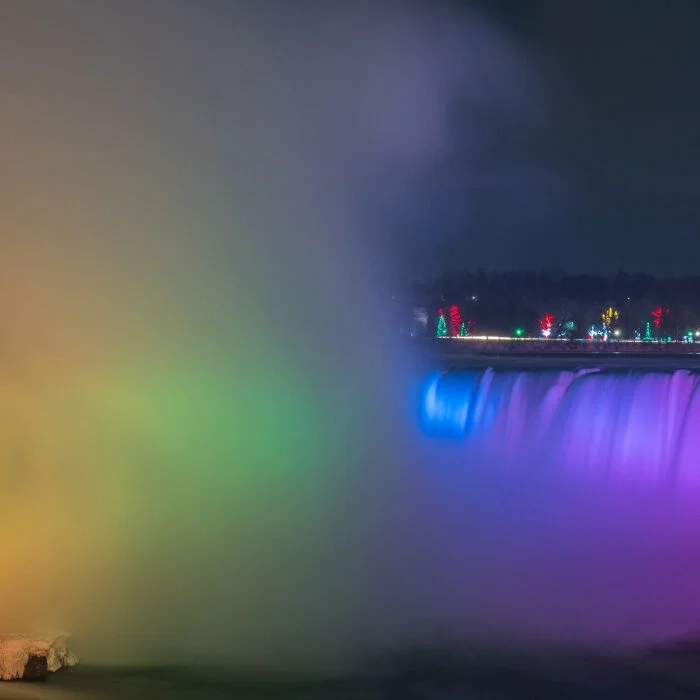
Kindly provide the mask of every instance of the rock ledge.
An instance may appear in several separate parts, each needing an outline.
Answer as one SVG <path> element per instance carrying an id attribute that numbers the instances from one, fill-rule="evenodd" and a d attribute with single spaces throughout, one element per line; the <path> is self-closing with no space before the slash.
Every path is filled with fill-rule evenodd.
<path id="1" fill-rule="evenodd" d="M 78 662 L 77 657 L 67 648 L 67 635 L 40 636 L 17 634 L 0 635 L 0 680 L 36 679 L 45 677 L 61 668 L 75 666 Z"/>

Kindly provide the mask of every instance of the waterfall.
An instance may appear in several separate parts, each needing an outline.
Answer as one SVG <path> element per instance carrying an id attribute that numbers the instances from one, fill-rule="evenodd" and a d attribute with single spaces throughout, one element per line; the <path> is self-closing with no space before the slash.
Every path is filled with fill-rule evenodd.
<path id="1" fill-rule="evenodd" d="M 511 464 L 521 461 L 530 464 L 541 462 L 565 471 L 608 477 L 613 480 L 664 481 L 671 483 L 700 484 L 700 433 L 692 427 L 700 425 L 700 394 L 697 390 L 700 374 L 688 371 L 618 371 L 606 370 L 554 371 L 550 370 L 506 371 L 488 370 L 455 372 L 431 375 L 426 382 L 422 397 L 421 421 L 424 433 L 434 437 L 463 439 L 493 461 Z M 522 455 L 530 455 L 534 459 L 522 460 Z"/>

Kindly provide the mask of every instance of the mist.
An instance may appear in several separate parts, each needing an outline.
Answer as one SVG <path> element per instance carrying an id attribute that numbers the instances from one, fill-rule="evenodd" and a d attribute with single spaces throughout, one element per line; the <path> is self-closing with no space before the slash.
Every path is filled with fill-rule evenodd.
<path id="1" fill-rule="evenodd" d="M 493 114 L 515 110 L 538 120 L 532 91 L 511 91 L 530 70 L 510 41 L 480 19 L 444 6 L 385 2 L 325 3 L 243 2 L 5 1 L 0 8 L 0 81 L 5 99 L 0 125 L 4 166 L 0 171 L 2 445 L 0 631 L 60 628 L 74 635 L 84 661 L 145 662 L 162 659 L 227 659 L 242 663 L 328 665 L 369 652 L 444 636 L 511 627 L 526 636 L 542 630 L 534 595 L 493 586 L 504 576 L 492 553 L 513 577 L 528 566 L 498 539 L 478 538 L 456 497 L 430 488 L 433 450 L 416 437 L 408 402 L 416 365 L 382 330 L 387 282 L 406 260 L 434 247 L 428 234 L 399 236 L 405 213 L 390 214 L 416 195 L 455 142 L 451 117 L 455 103 L 472 105 L 472 124 L 486 130 Z M 581 628 L 570 615 L 558 626 L 554 609 L 546 633 L 573 638 Z M 471 563 L 454 568 L 452 544 L 474 540 Z M 487 522 L 492 528 L 501 500 L 498 496 Z"/>
<path id="2" fill-rule="evenodd" d="M 75 635 L 85 660 L 146 661 L 163 655 L 222 656 L 245 663 L 343 655 L 347 646 L 382 636 L 395 615 L 381 563 L 382 536 L 376 534 L 397 476 L 403 402 L 394 391 L 402 362 L 380 333 L 370 342 L 392 253 L 368 203 L 385 173 L 419 169 L 437 155 L 444 139 L 443 116 L 456 82 L 459 33 L 448 24 L 455 17 L 395 3 L 347 4 L 285 3 L 84 2 L 7 2 L 0 8 L 0 79 L 6 99 L 0 122 L 5 165 L 2 170 L 2 288 L 3 575 L 0 584 L 0 628 L 7 631 L 61 628 Z"/>

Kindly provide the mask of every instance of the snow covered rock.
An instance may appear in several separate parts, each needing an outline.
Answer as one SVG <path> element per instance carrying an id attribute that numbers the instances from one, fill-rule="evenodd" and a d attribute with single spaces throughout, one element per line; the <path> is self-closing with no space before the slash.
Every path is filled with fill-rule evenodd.
<path id="1" fill-rule="evenodd" d="M 41 678 L 62 668 L 76 665 L 78 660 L 68 648 L 66 635 L 40 636 L 13 634 L 11 635 L 0 635 L 0 680 L 8 680 Z"/>

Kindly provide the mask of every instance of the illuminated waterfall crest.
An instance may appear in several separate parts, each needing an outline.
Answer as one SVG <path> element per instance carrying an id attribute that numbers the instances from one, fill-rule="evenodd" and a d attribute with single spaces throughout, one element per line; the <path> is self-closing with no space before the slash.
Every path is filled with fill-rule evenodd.
<path id="1" fill-rule="evenodd" d="M 522 455 L 540 455 L 567 470 L 579 470 L 590 474 L 607 475 L 613 479 L 654 480 L 700 485 L 700 434 L 692 428 L 700 422 L 699 375 L 688 371 L 662 372 L 619 372 L 596 370 L 519 372 L 486 370 L 432 375 L 426 383 L 422 401 L 422 423 L 425 434 L 446 437 L 465 437 L 470 444 L 479 446 L 491 457 L 510 461 L 522 459 Z"/>

